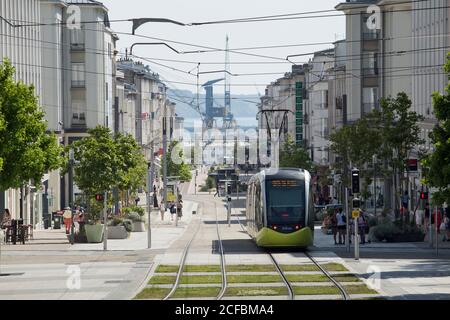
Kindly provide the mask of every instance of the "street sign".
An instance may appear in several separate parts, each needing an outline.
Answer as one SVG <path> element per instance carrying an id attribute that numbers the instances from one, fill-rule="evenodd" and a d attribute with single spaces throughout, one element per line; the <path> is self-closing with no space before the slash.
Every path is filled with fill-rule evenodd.
<path id="1" fill-rule="evenodd" d="M 353 210 L 352 213 L 352 218 L 354 219 L 359 218 L 360 212 L 359 210 Z"/>
<path id="2" fill-rule="evenodd" d="M 408 167 L 410 172 L 417 172 L 418 170 L 418 159 L 408 159 L 407 162 Z"/>

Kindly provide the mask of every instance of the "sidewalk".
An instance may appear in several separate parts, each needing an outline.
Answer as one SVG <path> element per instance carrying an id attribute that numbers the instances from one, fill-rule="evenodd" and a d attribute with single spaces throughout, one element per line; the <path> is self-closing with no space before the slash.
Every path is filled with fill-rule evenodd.
<path id="1" fill-rule="evenodd" d="M 63 229 L 36 231 L 34 235 L 35 239 L 23 245 L 2 245 L 0 268 L 1 281 L 0 292 L 0 300 L 123 300 L 132 299 L 145 282 L 154 264 L 154 259 L 157 254 L 165 251 L 170 245 L 184 234 L 192 218 L 192 211 L 197 209 L 197 203 L 185 201 L 183 217 L 177 228 L 171 220 L 168 213 L 165 221 L 161 221 L 159 212 L 152 213 L 152 250 L 147 250 L 147 232 L 139 233 L 131 233 L 130 239 L 122 240 L 108 240 L 108 251 L 103 251 L 103 243 L 97 244 L 77 244 L 71 246 Z"/>
<path id="2" fill-rule="evenodd" d="M 172 222 L 168 210 L 165 215 L 165 220 L 161 222 L 160 211 L 153 211 L 151 215 L 151 225 L 152 249 L 166 249 L 177 239 L 183 234 L 192 218 L 192 212 L 197 210 L 197 204 L 189 201 L 184 201 L 183 215 L 182 219 L 178 221 L 178 227 L 175 226 L 175 221 Z M 148 232 L 132 233 L 128 239 L 118 240 L 108 240 L 108 250 L 117 251 L 124 251 L 143 250 L 148 249 Z M 81 251 L 85 250 L 90 251 L 103 250 L 103 243 L 97 244 L 76 244 L 68 249 L 70 250 L 77 251 Z"/>
<path id="3" fill-rule="evenodd" d="M 439 243 L 440 249 L 439 256 L 436 255 L 436 250 L 431 248 L 429 243 L 425 242 L 415 243 L 373 243 L 360 246 L 360 260 L 354 260 L 354 248 L 352 244 L 349 254 L 345 245 L 334 245 L 333 235 L 324 235 L 319 227 L 315 228 L 315 246 L 314 251 L 332 251 L 343 260 L 345 265 L 353 272 L 365 279 L 367 284 L 389 299 L 398 300 L 431 300 L 450 299 L 450 252 L 448 243 Z"/>

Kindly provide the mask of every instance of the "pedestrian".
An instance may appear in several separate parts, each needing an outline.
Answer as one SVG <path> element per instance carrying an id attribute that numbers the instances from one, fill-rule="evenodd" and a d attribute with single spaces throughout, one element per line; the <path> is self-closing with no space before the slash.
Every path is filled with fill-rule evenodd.
<path id="1" fill-rule="evenodd" d="M 449 218 L 447 216 L 443 216 L 445 217 L 443 218 L 440 226 L 440 230 L 443 234 L 442 242 L 443 240 L 444 242 L 449 240 L 448 233 Z"/>
<path id="2" fill-rule="evenodd" d="M 216 187 L 216 191 L 214 195 L 214 197 L 219 196 L 219 187 L 218 178 L 216 178 L 216 184 L 215 182 Z"/>
<path id="3" fill-rule="evenodd" d="M 178 194 L 177 210 L 178 218 L 180 218 L 181 219 L 183 214 L 182 213 L 183 206 L 183 202 L 181 193 Z"/>
<path id="4" fill-rule="evenodd" d="M 402 211 L 407 212 L 408 210 L 408 204 L 409 200 L 408 191 L 405 191 L 403 195 L 401 196 L 402 208 L 404 208 L 404 210 Z"/>
<path id="5" fill-rule="evenodd" d="M 348 223 L 349 229 L 349 244 L 352 244 L 352 237 L 354 237 L 354 221 L 351 215 L 349 218 L 349 225 Z"/>
<path id="6" fill-rule="evenodd" d="M 336 245 L 338 244 L 337 241 L 338 225 L 337 224 L 337 211 L 334 211 L 332 215 L 330 220 L 331 224 L 332 232 L 334 240 L 334 244 Z"/>
<path id="7" fill-rule="evenodd" d="M 154 186 L 153 189 L 153 206 L 154 208 L 158 208 L 159 207 L 158 202 L 157 193 L 156 186 Z"/>
<path id="8" fill-rule="evenodd" d="M 445 210 L 445 217 L 447 222 L 446 227 L 446 231 L 447 241 L 450 241 L 450 207 L 447 207 Z"/>
<path id="9" fill-rule="evenodd" d="M 169 206 L 169 208 L 171 216 L 171 221 L 173 221 L 174 216 L 176 213 L 176 207 L 175 202 L 172 201 Z"/>
<path id="10" fill-rule="evenodd" d="M 345 236 L 346 230 L 346 218 L 343 212 L 343 210 L 344 209 L 340 208 L 338 214 L 336 215 L 337 221 L 337 227 L 339 235 L 339 244 L 345 244 L 345 240 L 346 234 Z"/>
<path id="11" fill-rule="evenodd" d="M 164 221 L 164 215 L 166 210 L 163 203 L 162 202 L 159 208 L 161 216 L 161 221 Z"/>
<path id="12" fill-rule="evenodd" d="M 136 207 L 137 205 L 138 207 L 140 200 L 140 199 L 138 196 L 135 200 Z"/>
<path id="13" fill-rule="evenodd" d="M 11 214 L 9 210 L 10 209 L 5 209 L 4 212 L 1 224 L 1 228 L 4 229 L 11 226 L 12 218 Z"/>
<path id="14" fill-rule="evenodd" d="M 73 221 L 72 220 L 72 211 L 70 207 L 66 207 L 65 209 L 64 207 L 63 215 L 64 223 L 66 231 L 66 234 L 70 234 L 71 226 Z"/>
<path id="15" fill-rule="evenodd" d="M 426 229 L 426 231 L 428 231 L 430 222 L 430 212 L 429 203 L 427 203 L 425 204 L 424 213 L 424 226 Z"/>
<path id="16" fill-rule="evenodd" d="M 358 218 L 358 229 L 361 239 L 360 243 L 363 244 L 365 244 L 365 236 L 367 223 L 365 215 L 363 211 L 361 210 L 360 209 L 360 214 Z"/>

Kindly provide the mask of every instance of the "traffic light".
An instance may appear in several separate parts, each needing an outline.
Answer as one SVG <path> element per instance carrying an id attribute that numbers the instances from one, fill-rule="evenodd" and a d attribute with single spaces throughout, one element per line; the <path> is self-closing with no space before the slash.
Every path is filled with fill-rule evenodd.
<path id="1" fill-rule="evenodd" d="M 421 192 L 420 197 L 421 200 L 428 200 L 428 192 Z"/>
<path id="2" fill-rule="evenodd" d="M 100 194 L 97 194 L 95 197 L 96 201 L 101 202 L 105 201 L 104 200 L 104 195 Z"/>
<path id="3" fill-rule="evenodd" d="M 361 200 L 357 198 L 356 198 L 352 200 L 352 208 L 355 209 L 359 209 L 361 206 Z"/>
<path id="4" fill-rule="evenodd" d="M 360 192 L 360 173 L 358 169 L 353 169 L 352 172 L 352 193 L 354 193 L 355 194 Z"/>

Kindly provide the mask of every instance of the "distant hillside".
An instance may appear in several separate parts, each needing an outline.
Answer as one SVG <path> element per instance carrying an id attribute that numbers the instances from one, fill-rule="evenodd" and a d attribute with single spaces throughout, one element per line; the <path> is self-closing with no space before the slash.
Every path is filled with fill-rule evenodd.
<path id="1" fill-rule="evenodd" d="M 254 123 L 249 125 L 254 125 L 256 122 L 256 115 L 258 111 L 257 102 L 258 104 L 260 100 L 257 95 L 232 95 L 231 110 L 235 118 L 239 120 L 243 118 L 254 119 Z M 179 116 L 189 119 L 199 118 L 199 114 L 188 105 L 190 104 L 197 105 L 197 94 L 187 90 L 175 90 L 169 89 L 168 92 L 169 99 L 176 103 L 176 111 Z M 224 105 L 224 94 L 218 94 L 214 96 L 218 105 Z M 205 107 L 205 95 L 200 93 L 200 108 L 204 113 Z"/>

